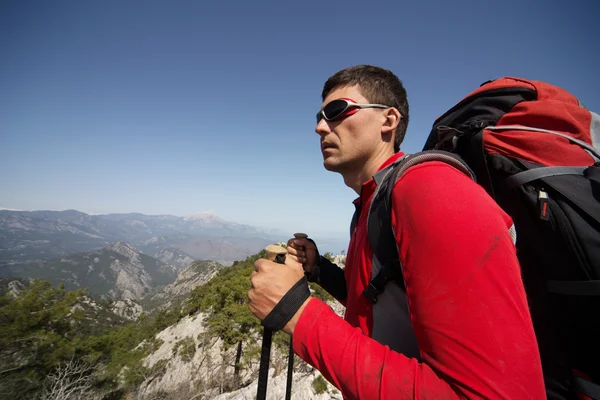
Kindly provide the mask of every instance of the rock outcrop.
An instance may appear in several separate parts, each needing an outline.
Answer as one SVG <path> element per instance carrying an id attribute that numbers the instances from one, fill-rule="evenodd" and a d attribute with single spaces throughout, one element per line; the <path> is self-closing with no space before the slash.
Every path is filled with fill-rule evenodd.
<path id="1" fill-rule="evenodd" d="M 111 304 L 111 311 L 117 315 L 128 320 L 137 320 L 143 311 L 142 307 L 134 301 L 130 299 L 126 299 L 124 300 L 117 300 Z"/>
<path id="2" fill-rule="evenodd" d="M 161 309 L 171 307 L 188 296 L 195 288 L 204 284 L 210 280 L 223 266 L 215 261 L 195 261 L 186 268 L 180 271 L 175 282 L 168 285 L 158 292 L 149 296 L 148 298 L 144 299 L 148 309 L 156 308 Z"/>
<path id="3" fill-rule="evenodd" d="M 195 261 L 191 256 L 178 249 L 172 248 L 168 248 L 162 250 L 157 253 L 154 257 L 166 264 L 171 265 L 178 269 L 182 269 L 186 268 Z"/>

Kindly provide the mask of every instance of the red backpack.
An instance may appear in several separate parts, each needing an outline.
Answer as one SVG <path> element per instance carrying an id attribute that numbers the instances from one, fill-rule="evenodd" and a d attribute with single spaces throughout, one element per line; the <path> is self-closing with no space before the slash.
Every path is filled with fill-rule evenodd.
<path id="1" fill-rule="evenodd" d="M 404 157 L 392 166 L 393 170 L 378 186 L 371 205 L 368 224 L 369 239 L 377 262 L 373 264 L 371 284 L 365 295 L 375 302 L 389 280 L 398 279 L 400 266 L 391 228 L 389 202 L 394 183 L 409 166 L 431 160 L 447 162 L 473 177 L 513 219 L 516 229 L 516 246 L 541 355 L 548 397 L 558 399 L 572 398 L 576 392 L 595 398 L 600 398 L 600 116 L 589 111 L 569 92 L 547 83 L 516 78 L 503 78 L 483 84 L 436 120 L 422 152 Z"/>

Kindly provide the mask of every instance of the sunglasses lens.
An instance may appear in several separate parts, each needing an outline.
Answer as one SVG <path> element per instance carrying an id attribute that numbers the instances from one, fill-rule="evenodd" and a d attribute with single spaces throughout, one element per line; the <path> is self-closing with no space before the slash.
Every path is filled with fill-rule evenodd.
<path id="1" fill-rule="evenodd" d="M 329 103 L 324 107 L 323 112 L 327 120 L 332 120 L 338 117 L 347 109 L 348 103 L 347 101 L 338 99 L 339 100 L 334 100 Z"/>

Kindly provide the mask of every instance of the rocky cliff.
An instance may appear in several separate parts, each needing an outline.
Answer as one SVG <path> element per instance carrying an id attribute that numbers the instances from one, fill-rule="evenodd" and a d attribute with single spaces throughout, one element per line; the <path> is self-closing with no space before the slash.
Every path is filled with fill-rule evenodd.
<path id="1" fill-rule="evenodd" d="M 170 308 L 177 304 L 191 293 L 193 289 L 206 283 L 224 266 L 214 261 L 195 261 L 186 268 L 178 272 L 177 279 L 171 284 L 154 293 L 148 295 L 142 302 L 143 306 L 147 310 Z"/>

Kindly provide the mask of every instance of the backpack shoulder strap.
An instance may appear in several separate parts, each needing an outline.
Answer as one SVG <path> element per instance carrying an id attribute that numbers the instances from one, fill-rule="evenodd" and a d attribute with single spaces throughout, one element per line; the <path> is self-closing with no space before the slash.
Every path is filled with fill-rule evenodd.
<path id="1" fill-rule="evenodd" d="M 404 289 L 404 284 L 401 271 L 401 266 L 394 232 L 391 224 L 392 193 L 396 182 L 409 168 L 425 162 L 436 161 L 445 162 L 475 180 L 475 175 L 468 166 L 458 155 L 448 152 L 436 150 L 429 150 L 405 156 L 387 167 L 377 172 L 373 177 L 376 184 L 376 189 L 369 208 L 367 220 L 367 227 L 368 239 L 372 249 L 372 270 L 370 283 L 363 293 L 373 304 L 377 303 L 377 296 L 382 293 L 388 281 L 394 280 Z"/>

